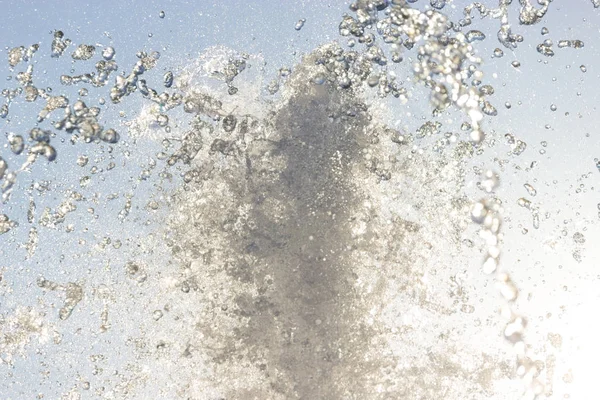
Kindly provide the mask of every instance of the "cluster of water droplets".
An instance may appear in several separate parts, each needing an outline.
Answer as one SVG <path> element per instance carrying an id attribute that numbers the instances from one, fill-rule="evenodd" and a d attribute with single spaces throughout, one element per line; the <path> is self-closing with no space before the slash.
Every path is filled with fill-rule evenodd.
<path id="1" fill-rule="evenodd" d="M 486 253 L 482 267 L 484 273 L 495 275 L 497 289 L 505 303 L 501 311 L 502 316 L 508 320 L 503 332 L 505 337 L 514 347 L 517 357 L 516 373 L 526 385 L 524 399 L 534 399 L 544 393 L 544 386 L 537 376 L 539 372 L 529 356 L 528 347 L 525 341 L 525 329 L 527 325 L 525 317 L 515 311 L 514 304 L 518 298 L 519 292 L 509 273 L 500 268 L 502 233 L 502 205 L 499 199 L 490 197 L 481 200 L 473 204 L 471 211 L 471 217 L 474 222 L 481 226 L 480 235 L 486 244 Z M 489 170 L 484 173 L 480 186 L 488 193 L 493 193 L 499 185 L 499 176 L 494 172 Z"/>
<path id="2" fill-rule="evenodd" d="M 477 30 L 462 31 L 472 24 L 473 14 L 500 20 L 501 25 L 497 35 L 499 41 L 506 49 L 513 49 L 524 40 L 521 35 L 514 34 L 507 19 L 512 0 L 500 0 L 496 9 L 489 9 L 481 3 L 473 3 L 464 8 L 464 17 L 455 24 L 440 12 L 447 1 L 430 0 L 433 10 L 421 11 L 408 5 L 417 1 L 358 0 L 350 6 L 354 16 L 345 15 L 339 26 L 340 35 L 348 38 L 348 50 L 338 44 L 323 46 L 314 53 L 315 64 L 327 71 L 312 76 L 312 83 L 322 86 L 330 83 L 340 89 L 361 91 L 370 86 L 381 98 L 391 96 L 404 102 L 408 101 L 408 91 L 397 80 L 390 66 L 404 61 L 404 53 L 415 49 L 416 59 L 412 67 L 415 78 L 430 90 L 435 115 L 453 105 L 463 110 L 468 119 L 462 129 L 469 132 L 472 144 L 467 153 L 483 146 L 485 136 L 482 124 L 485 116 L 495 116 L 498 110 L 485 98 L 494 94 L 494 87 L 484 83 L 474 45 L 485 38 L 485 34 Z M 150 102 L 144 127 L 130 126 L 131 130 L 144 130 L 151 123 L 170 133 L 168 111 L 180 107 L 195 118 L 190 129 L 177 141 L 181 144 L 174 150 L 170 140 L 163 141 L 164 151 L 157 155 L 167 166 L 190 165 L 203 148 L 213 154 L 232 155 L 244 144 L 240 138 L 251 128 L 261 132 L 261 121 L 224 110 L 223 102 L 205 91 L 188 90 L 172 71 L 165 72 L 162 81 L 164 92 L 151 88 L 141 75 L 155 67 L 160 57 L 159 52 L 140 52 L 136 63 L 128 74 L 117 75 L 110 91 L 110 100 L 116 104 L 137 91 Z M 28 64 L 25 70 L 16 74 L 20 85 L 16 90 L 3 92 L 7 101 L 0 109 L 0 117 L 7 118 L 11 101 L 22 94 L 27 102 L 46 101 L 37 117 L 37 125 L 29 130 L 28 139 L 18 134 L 8 134 L 8 147 L 16 156 L 28 150 L 27 160 L 19 167 L 11 169 L 6 161 L 0 157 L 0 176 L 3 201 L 8 201 L 18 173 L 27 169 L 41 156 L 52 162 L 58 155 L 51 142 L 57 130 L 71 134 L 71 141 L 118 143 L 120 136 L 114 129 L 105 129 L 101 124 L 99 107 L 89 106 L 80 99 L 71 105 L 67 96 L 51 96 L 47 90 L 33 86 L 33 64 Z M 500 268 L 502 233 L 502 205 L 498 199 L 490 197 L 476 202 L 471 209 L 471 217 L 479 226 L 487 249 L 482 271 L 495 276 L 499 292 L 506 303 L 501 314 L 507 318 L 504 335 L 517 351 L 517 374 L 527 383 L 527 397 L 534 399 L 543 392 L 535 366 L 530 360 L 524 339 L 526 320 L 513 309 L 519 293 L 509 274 Z M 107 86 L 118 67 L 113 47 L 104 47 L 94 72 L 74 76 L 62 75 L 59 82 L 65 86 L 87 84 L 97 88 Z M 239 92 L 234 79 L 247 68 L 248 55 L 240 54 L 227 59 L 210 69 L 210 75 L 225 83 L 230 97 Z M 66 319 L 83 297 L 82 288 L 76 283 L 59 284 L 40 278 L 37 285 L 46 290 L 59 292 L 66 298 L 59 319 Z M 536 24 L 545 16 L 551 0 L 540 0 L 538 9 L 527 0 L 520 0 L 519 22 L 524 25 Z M 76 208 L 71 195 L 53 211 L 47 208 L 39 222 L 44 226 L 54 226 Z M 8 61 L 11 68 L 28 63 L 38 50 L 38 45 L 15 47 L 8 52 Z M 61 57 L 72 43 L 61 31 L 55 31 L 50 56 Z M 75 48 L 71 56 L 78 62 L 90 61 L 96 54 L 96 46 L 81 44 Z M 418 140 L 440 134 L 442 125 L 437 122 L 427 122 L 418 129 L 414 137 Z M 127 276 L 140 284 L 148 278 L 145 269 L 138 264 L 126 263 Z M 479 186 L 491 195 L 500 183 L 497 174 L 486 171 Z M 206 179 L 207 172 L 196 166 L 183 174 L 184 183 L 199 182 Z M 527 145 L 512 135 L 506 135 L 513 155 L 520 155 Z M 394 143 L 402 145 L 413 143 L 413 135 L 394 132 L 389 135 Z M 532 211 L 535 228 L 539 226 L 538 210 L 524 197 L 517 204 Z M 0 216 L 0 235 L 17 226 L 6 214 Z M 536 48 L 544 56 L 554 55 L 552 40 L 546 40 Z M 582 48 L 584 44 L 579 40 L 559 40 L 558 48 Z M 372 170 L 382 181 L 389 180 L 389 171 L 373 162 Z M 277 93 L 279 82 L 289 76 L 289 70 L 282 69 L 276 82 L 267 89 L 271 94 Z M 51 123 L 51 129 L 38 127 L 62 108 L 64 115 Z M 33 252 L 37 244 L 36 231 L 31 230 L 28 251 Z M 132 206 L 129 198 L 118 217 L 125 220 Z M 434 150 L 456 142 L 456 136 L 449 135 Z M 524 185 L 531 197 L 538 193 L 531 184 Z M 157 310 L 152 314 L 155 321 L 162 319 L 163 311 Z M 300 19 L 294 28 L 300 31 L 306 19 Z M 182 291 L 191 291 L 190 283 L 180 285 Z M 83 156 L 77 162 L 84 167 L 89 160 Z M 500 58 L 504 52 L 497 48 L 493 55 Z M 361 110 L 350 110 L 349 114 L 360 114 Z M 591 0 L 595 7 L 600 6 L 596 0 Z M 203 144 L 210 139 L 208 150 Z M 362 44 L 365 50 L 356 50 Z"/>
<path id="3" fill-rule="evenodd" d="M 116 130 L 111 128 L 105 129 L 100 120 L 101 107 L 89 107 L 83 100 L 78 100 L 72 105 L 67 97 L 63 95 L 51 96 L 51 88 L 43 89 L 33 85 L 34 66 L 32 59 L 40 47 L 37 43 L 26 48 L 22 45 L 8 50 L 8 64 L 15 73 L 19 86 L 13 90 L 4 89 L 3 93 L 7 99 L 6 103 L 0 107 L 0 117 L 7 118 L 9 114 L 9 105 L 19 96 L 23 96 L 27 102 L 45 101 L 45 105 L 39 111 L 35 125 L 29 132 L 28 141 L 20 134 L 11 132 L 7 135 L 9 148 L 13 154 L 20 155 L 27 150 L 27 157 L 20 166 L 10 168 L 7 161 L 0 156 L 0 187 L 3 203 L 7 202 L 16 183 L 18 174 L 31 168 L 34 162 L 42 155 L 49 163 L 57 158 L 57 151 L 51 140 L 57 136 L 56 131 L 62 131 L 71 135 L 70 139 L 72 143 L 80 141 L 88 143 L 99 142 L 118 143 L 120 135 Z M 153 68 L 160 57 L 159 52 L 146 53 L 140 51 L 137 55 L 139 60 L 134 66 L 129 75 L 116 75 L 114 86 L 110 89 L 110 99 L 115 104 L 121 102 L 122 98 L 136 91 L 152 101 L 164 112 L 182 104 L 177 94 L 161 93 L 147 86 L 145 80 L 140 78 L 145 72 Z M 97 88 L 107 85 L 112 75 L 119 67 L 114 58 L 116 53 L 114 47 L 106 46 L 101 53 L 101 59 L 95 63 L 95 71 L 79 75 L 60 75 L 60 83 L 65 86 L 78 85 L 91 85 Z M 54 31 L 50 55 L 55 58 L 61 57 L 72 43 L 70 39 L 65 39 L 63 31 Z M 75 62 L 84 62 L 92 59 L 96 53 L 96 45 L 81 44 L 76 47 L 71 56 Z M 5 233 L 18 224 L 2 213 L 0 224 L 0 233 Z M 64 109 L 64 116 L 52 122 L 50 130 L 39 127 L 60 109 Z M 168 124 L 168 117 L 161 112 L 156 119 L 163 128 Z M 166 73 L 164 79 L 164 86 L 168 88 L 172 85 L 173 78 L 172 73 Z M 23 63 L 27 63 L 25 71 L 14 71 Z M 87 95 L 87 89 L 83 88 L 78 92 L 80 96 Z M 99 105 L 104 105 L 104 101 L 101 97 Z"/>
<path id="4" fill-rule="evenodd" d="M 435 10 L 421 11 L 411 8 L 403 1 L 358 1 L 350 5 L 357 17 L 345 16 L 340 26 L 340 35 L 353 36 L 368 47 L 365 52 L 357 56 L 352 53 L 350 60 L 360 67 L 340 69 L 339 85 L 343 87 L 363 81 L 365 76 L 370 86 L 383 86 L 380 94 L 393 93 L 405 94 L 394 87 L 394 76 L 389 77 L 386 70 L 388 59 L 384 50 L 378 46 L 376 38 L 380 38 L 391 50 L 391 61 L 402 62 L 401 51 L 418 46 L 418 59 L 413 68 L 416 78 L 431 89 L 433 106 L 439 111 L 453 104 L 462 109 L 470 119 L 466 126 L 474 143 L 481 144 L 485 137 L 481 124 L 484 115 L 497 116 L 497 109 L 486 100 L 484 96 L 493 94 L 494 90 L 491 85 L 482 85 L 482 73 L 477 69 L 482 60 L 477 57 L 471 43 L 485 39 L 485 35 L 480 31 L 472 30 L 463 35 L 462 29 L 472 24 L 472 12 L 477 11 L 482 18 L 487 17 L 500 20 L 501 25 L 497 35 L 499 41 L 505 48 L 514 49 L 524 40 L 522 35 L 514 34 L 508 21 L 511 0 L 500 0 L 497 9 L 490 9 L 481 3 L 472 3 L 464 8 L 464 17 L 456 25 Z M 495 273 L 500 294 L 507 302 L 501 313 L 509 320 L 504 332 L 506 339 L 512 343 L 517 353 L 517 373 L 526 385 L 526 397 L 533 399 L 543 393 L 544 387 L 537 378 L 538 371 L 529 358 L 524 340 L 525 318 L 516 313 L 512 307 L 519 293 L 508 273 L 499 271 L 501 238 L 502 208 L 498 199 L 488 198 L 475 203 L 472 210 L 472 219 L 482 226 L 481 233 L 487 244 L 487 255 L 483 264 L 484 273 Z M 541 0 L 538 9 L 527 0 L 520 0 L 519 22 L 523 25 L 532 25 L 540 22 L 548 10 L 551 0 Z M 498 176 L 488 170 L 480 186 L 488 193 L 492 193 L 499 183 Z M 526 200 L 521 198 L 518 204 L 532 210 L 534 228 L 539 228 L 539 210 Z M 524 151 L 526 144 L 509 134 L 513 153 L 518 156 Z M 538 52 L 547 56 L 553 56 L 552 41 L 548 39 L 537 47 Z M 582 48 L 585 44 L 580 40 L 559 40 L 558 47 Z M 438 10 L 444 8 L 445 2 L 431 2 L 431 6 Z M 537 191 L 527 183 L 525 188 L 534 197 Z M 494 55 L 499 58 L 504 54 L 501 49 L 496 49 Z M 377 36 L 371 32 L 371 27 L 376 27 Z M 517 68 L 521 64 L 515 60 L 512 65 Z M 348 44 L 354 46 L 354 38 Z"/>
<path id="5" fill-rule="evenodd" d="M 536 46 L 536 50 L 541 54 L 548 57 L 551 57 L 555 55 L 553 48 L 554 43 L 552 39 L 549 38 L 544 40 L 544 41 Z M 584 42 L 580 40 L 576 39 L 562 39 L 557 42 L 557 47 L 561 49 L 565 48 L 569 48 L 580 49 L 584 47 Z M 549 34 L 549 28 L 543 27 L 540 33 L 544 36 Z"/>

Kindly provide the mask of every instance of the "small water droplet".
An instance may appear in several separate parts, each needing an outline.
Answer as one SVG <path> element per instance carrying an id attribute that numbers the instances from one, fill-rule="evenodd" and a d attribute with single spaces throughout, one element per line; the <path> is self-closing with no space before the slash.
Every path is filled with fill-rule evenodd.
<path id="1" fill-rule="evenodd" d="M 306 19 L 302 18 L 295 24 L 295 30 L 300 31 L 303 27 L 306 21 Z"/>

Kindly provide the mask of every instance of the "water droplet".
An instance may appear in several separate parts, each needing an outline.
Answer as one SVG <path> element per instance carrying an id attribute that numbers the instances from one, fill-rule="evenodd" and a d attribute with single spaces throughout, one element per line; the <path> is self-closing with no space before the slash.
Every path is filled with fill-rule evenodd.
<path id="1" fill-rule="evenodd" d="M 529 195 L 534 196 L 538 195 L 536 190 L 531 184 L 527 183 L 525 183 L 524 186 L 529 194 Z"/>
<path id="2" fill-rule="evenodd" d="M 485 39 L 485 34 L 482 32 L 478 30 L 470 30 L 465 36 L 466 39 L 468 43 L 470 43 L 474 41 L 481 41 Z"/>
<path id="3" fill-rule="evenodd" d="M 486 170 L 483 176 L 483 179 L 481 183 L 482 188 L 487 192 L 490 193 L 496 189 L 499 185 L 499 178 L 498 174 L 490 170 Z"/>
<path id="4" fill-rule="evenodd" d="M 11 134 L 8 138 L 8 141 L 12 152 L 17 155 L 21 154 L 24 148 L 24 140 L 22 136 L 18 135 Z"/>
<path id="5" fill-rule="evenodd" d="M 471 217 L 474 222 L 480 224 L 482 224 L 486 217 L 488 213 L 488 210 L 484 203 L 480 201 L 473 204 L 471 211 Z"/>
<path id="6" fill-rule="evenodd" d="M 160 320 L 163 316 L 163 312 L 160 310 L 155 310 L 153 313 L 153 319 L 156 321 Z"/>
<path id="7" fill-rule="evenodd" d="M 163 83 L 166 88 L 170 88 L 172 86 L 174 78 L 173 72 L 169 71 L 165 73 L 165 74 L 163 77 Z"/>
<path id="8" fill-rule="evenodd" d="M 515 344 L 522 342 L 523 335 L 527 324 L 526 320 L 522 317 L 518 316 L 513 316 L 510 322 L 506 326 L 504 333 L 505 338 L 512 343 Z"/>
<path id="9" fill-rule="evenodd" d="M 524 198 L 519 198 L 517 202 L 518 205 L 525 208 L 530 209 L 531 209 L 531 201 Z"/>
<path id="10" fill-rule="evenodd" d="M 91 58 L 94 54 L 95 52 L 95 46 L 91 45 L 80 44 L 72 54 L 72 58 L 75 60 L 87 60 Z"/>
<path id="11" fill-rule="evenodd" d="M 79 156 L 77 160 L 77 165 L 81 167 L 86 166 L 89 160 L 89 159 L 87 156 L 83 155 L 81 156 Z"/>
<path id="12" fill-rule="evenodd" d="M 586 240 L 584 235 L 582 233 L 578 232 L 577 232 L 573 234 L 573 239 L 575 243 L 580 244 L 584 244 Z"/>
<path id="13" fill-rule="evenodd" d="M 498 261 L 497 259 L 493 257 L 488 255 L 485 259 L 483 263 L 483 272 L 487 274 L 490 274 L 494 273 L 497 269 L 498 265 Z"/>
<path id="14" fill-rule="evenodd" d="M 295 24 L 295 30 L 300 31 L 303 27 L 306 21 L 306 19 L 302 18 Z"/>
<path id="15" fill-rule="evenodd" d="M 491 116 L 495 116 L 498 114 L 497 110 L 490 102 L 486 101 L 483 102 L 482 110 L 486 115 Z"/>
<path id="16" fill-rule="evenodd" d="M 446 5 L 446 0 L 430 0 L 430 5 L 435 9 L 439 10 L 443 9 Z"/>
<path id="17" fill-rule="evenodd" d="M 100 139 L 106 142 L 111 143 L 117 143 L 119 139 L 119 135 L 115 130 L 111 128 L 101 132 L 99 136 Z"/>
<path id="18" fill-rule="evenodd" d="M 540 223 L 539 215 L 538 213 L 534 213 L 533 216 L 533 226 L 535 229 L 539 229 Z"/>
<path id="19" fill-rule="evenodd" d="M 497 285 L 499 290 L 501 294 L 505 299 L 506 301 L 511 302 L 516 300 L 518 296 L 518 290 L 507 273 L 500 273 L 497 278 Z"/>
<path id="20" fill-rule="evenodd" d="M 102 55 L 105 60 L 109 61 L 113 59 L 115 54 L 116 53 L 114 48 L 109 46 L 103 49 Z"/>
<path id="21" fill-rule="evenodd" d="M 471 131 L 470 136 L 471 140 L 476 143 L 480 143 L 481 142 L 485 139 L 485 135 L 483 131 L 478 129 L 475 129 Z"/>

